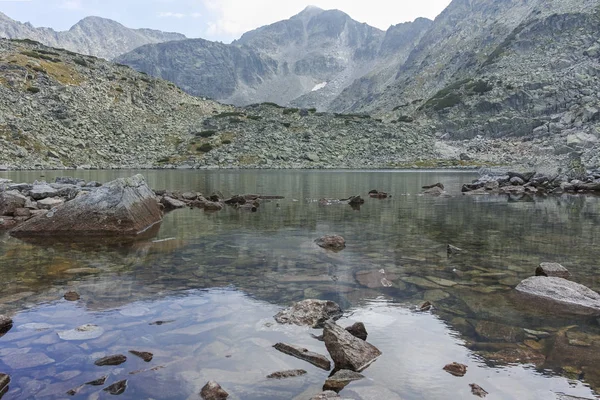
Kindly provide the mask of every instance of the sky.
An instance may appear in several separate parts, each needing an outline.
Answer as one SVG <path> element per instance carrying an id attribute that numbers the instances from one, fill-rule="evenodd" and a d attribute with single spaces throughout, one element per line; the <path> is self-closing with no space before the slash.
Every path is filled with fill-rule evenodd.
<path id="1" fill-rule="evenodd" d="M 90 15 L 113 19 L 130 28 L 149 28 L 182 33 L 191 38 L 201 38 L 228 43 L 240 37 L 243 33 L 261 26 L 291 17 L 310 5 L 314 5 L 323 9 L 338 9 L 347 13 L 354 19 L 385 30 L 391 25 L 416 19 L 421 16 L 433 19 L 449 4 L 451 0 L 0 0 L 0 12 L 20 22 L 29 22 L 37 27 L 50 27 L 56 30 L 67 30 L 81 19 Z"/>

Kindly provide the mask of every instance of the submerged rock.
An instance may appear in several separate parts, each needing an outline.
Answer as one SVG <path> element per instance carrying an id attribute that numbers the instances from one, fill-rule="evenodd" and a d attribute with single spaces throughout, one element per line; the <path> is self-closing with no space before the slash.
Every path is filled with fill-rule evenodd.
<path id="1" fill-rule="evenodd" d="M 11 329 L 13 325 L 13 321 L 10 317 L 2 315 L 0 315 L 0 335 L 2 335 L 6 333 Z"/>
<path id="2" fill-rule="evenodd" d="M 296 303 L 290 307 L 279 312 L 274 317 L 277 322 L 283 324 L 293 324 L 303 326 L 309 326 L 315 328 L 321 328 L 326 320 L 332 319 L 337 320 L 344 314 L 338 304 L 332 301 L 328 301 L 311 299 L 307 299 Z"/>
<path id="3" fill-rule="evenodd" d="M 580 315 L 600 315 L 600 295 L 592 290 L 582 285 L 562 278 L 552 277 L 536 276 L 524 280 L 516 287 L 516 291 L 528 296 L 529 298 L 539 300 L 542 306 L 544 302 L 559 306 L 568 312 Z"/>
<path id="4" fill-rule="evenodd" d="M 80 299 L 80 295 L 76 292 L 72 291 L 68 291 L 70 292 L 65 293 L 63 297 L 65 300 L 70 301 L 76 301 Z"/>
<path id="5" fill-rule="evenodd" d="M 95 325 L 91 324 L 87 324 L 78 327 L 74 329 L 63 331 L 59 331 L 58 335 L 62 340 L 73 341 L 94 339 L 100 337 L 104 333 L 104 329 Z"/>
<path id="6" fill-rule="evenodd" d="M 99 386 L 104 385 L 105 381 L 106 383 L 107 376 L 103 376 L 103 377 L 84 383 L 87 385 L 95 386 Z"/>
<path id="7" fill-rule="evenodd" d="M 357 338 L 341 327 L 332 321 L 327 321 L 324 325 L 324 331 L 323 335 L 325 344 L 335 364 L 336 369 L 348 369 L 353 371 L 360 372 L 365 369 L 381 355 L 381 352 L 374 346 L 365 341 Z"/>
<path id="8" fill-rule="evenodd" d="M 486 391 L 478 385 L 473 383 L 474 384 L 469 384 L 470 387 L 473 395 L 483 398 L 487 396 L 488 392 Z"/>
<path id="9" fill-rule="evenodd" d="M 326 249 L 336 251 L 340 251 L 344 249 L 346 245 L 345 239 L 341 236 L 337 235 L 329 235 L 321 237 L 315 240 L 315 243 L 319 246 Z"/>
<path id="10" fill-rule="evenodd" d="M 213 381 L 209 381 L 201 390 L 200 395 L 203 400 L 221 400 L 226 399 L 229 395 L 217 382 Z"/>
<path id="11" fill-rule="evenodd" d="M 556 263 L 541 263 L 535 271 L 535 275 L 538 276 L 553 277 L 557 277 L 567 279 L 571 276 L 570 272 L 566 268 L 560 264 Z"/>
<path id="12" fill-rule="evenodd" d="M 114 366 L 119 365 L 125 362 L 126 362 L 127 358 L 125 355 L 119 354 L 117 355 L 112 355 L 101 358 L 97 360 L 96 360 L 94 364 L 98 366 Z"/>
<path id="13" fill-rule="evenodd" d="M 309 400 L 320 400 L 337 399 L 341 398 L 336 392 L 332 391 L 325 391 L 323 392 L 318 394 L 310 398 L 312 399 Z"/>
<path id="14" fill-rule="evenodd" d="M 345 328 L 346 330 L 354 336 L 362 340 L 366 340 L 368 335 L 365 325 L 361 322 L 356 322 L 356 323 L 352 325 Z"/>
<path id="15" fill-rule="evenodd" d="M 331 368 L 331 362 L 324 356 L 320 354 L 313 352 L 301 347 L 283 343 L 278 343 L 273 346 L 276 350 L 308 362 L 322 369 L 329 371 Z"/>
<path id="16" fill-rule="evenodd" d="M 461 377 L 465 375 L 467 371 L 467 367 L 466 365 L 455 362 L 446 365 L 443 369 L 449 373 L 455 376 Z"/>
<path id="17" fill-rule="evenodd" d="M 11 235 L 18 237 L 60 236 L 77 238 L 95 236 L 137 236 L 162 220 L 162 214 L 154 194 L 141 175 L 136 175 L 130 178 L 120 178 L 106 184 L 84 195 L 78 197 L 49 213 L 32 218 L 11 231 Z"/>
<path id="18" fill-rule="evenodd" d="M 323 387 L 324 392 L 325 391 L 331 390 L 337 392 L 340 391 L 351 382 L 354 381 L 359 380 L 364 378 L 364 375 L 353 371 L 347 370 L 339 370 L 332 376 L 327 379 Z"/>
<path id="19" fill-rule="evenodd" d="M 10 376 L 6 374 L 2 373 L 0 373 L 0 398 L 8 391 L 10 382 Z"/>
<path id="20" fill-rule="evenodd" d="M 272 379 L 282 379 L 304 375 L 308 372 L 306 371 L 301 369 L 297 369 L 295 370 L 291 370 L 281 371 L 275 372 L 267 376 L 267 378 Z"/>
<path id="21" fill-rule="evenodd" d="M 448 244 L 447 247 L 447 252 L 448 256 L 459 254 L 463 252 L 463 250 L 462 249 L 452 245 Z"/>
<path id="22" fill-rule="evenodd" d="M 119 395 L 125 392 L 125 391 L 127 387 L 127 380 L 121 380 L 103 389 L 105 391 L 112 395 Z"/>
<path id="23" fill-rule="evenodd" d="M 153 358 L 153 354 L 149 352 L 142 352 L 134 350 L 130 350 L 129 352 L 134 355 L 141 358 L 142 359 L 146 362 L 150 362 Z"/>

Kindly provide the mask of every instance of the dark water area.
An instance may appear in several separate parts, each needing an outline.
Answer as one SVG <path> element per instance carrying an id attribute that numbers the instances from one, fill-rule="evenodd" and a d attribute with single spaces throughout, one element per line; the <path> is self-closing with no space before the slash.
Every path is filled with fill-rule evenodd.
<path id="1" fill-rule="evenodd" d="M 95 399 L 112 397 L 101 389 L 123 379 L 129 380 L 122 399 L 198 399 L 200 388 L 209 380 L 217 380 L 233 399 L 307 399 L 319 392 L 329 373 L 272 349 L 273 343 L 288 342 L 327 355 L 324 345 L 309 335 L 320 330 L 276 324 L 272 315 L 295 301 L 311 298 L 334 300 L 346 311 L 340 325 L 365 322 L 370 341 L 384 354 L 362 374 L 367 378 L 350 384 L 339 394 L 348 399 L 473 399 L 469 383 L 476 383 L 489 392 L 487 399 L 558 399 L 560 393 L 592 399 L 600 388 L 600 326 L 596 319 L 539 310 L 515 294 L 514 286 L 532 274 L 540 262 L 558 262 L 570 270 L 573 280 L 600 292 L 600 198 L 577 196 L 544 197 L 462 196 L 460 186 L 478 176 L 470 171 L 142 171 L 152 188 L 230 195 L 241 193 L 286 196 L 283 200 L 263 202 L 256 214 L 228 207 L 216 214 L 189 208 L 167 213 L 155 239 L 119 246 L 84 246 L 80 244 L 29 244 L 0 232 L 0 313 L 13 317 L 14 327 L 0 339 L 0 372 L 11 375 L 10 389 L 2 399 L 67 398 L 66 391 L 79 388 L 75 398 Z M 117 177 L 133 175 L 134 171 L 40 171 L 31 172 L 0 172 L 0 176 L 20 183 L 66 175 L 105 182 Z M 343 235 L 348 247 L 337 254 L 322 249 L 313 240 L 327 234 Z M 352 195 L 363 195 L 367 202 L 357 210 L 347 205 L 319 205 L 319 198 L 346 198 Z M 421 197 L 421 186 L 442 181 L 451 197 Z M 308 370 L 305 376 L 276 381 L 265 378 L 271 372 L 299 368 Z M 127 361 L 121 365 L 98 367 L 93 362 L 104 355 L 127 354 Z M 453 361 L 468 365 L 466 377 L 456 378 L 441 369 Z M 149 364 L 127 352 L 131 350 L 150 351 L 155 356 Z M 393 198 L 380 200 L 367 198 L 371 188 L 389 192 Z M 418 313 L 413 310 L 427 300 L 434 304 L 433 312 Z M 70 289 L 79 292 L 81 299 L 72 303 L 61 298 Z M 462 248 L 465 252 L 448 258 L 447 243 Z M 107 375 L 105 386 L 79 385 Z"/>

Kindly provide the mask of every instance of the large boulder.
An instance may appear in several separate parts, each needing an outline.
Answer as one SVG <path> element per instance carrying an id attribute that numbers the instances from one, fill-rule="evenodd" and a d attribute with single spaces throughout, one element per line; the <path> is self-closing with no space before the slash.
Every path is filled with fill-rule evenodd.
<path id="1" fill-rule="evenodd" d="M 339 305 L 332 301 L 328 301 L 311 299 L 307 299 L 296 303 L 290 307 L 279 312 L 274 317 L 277 322 L 283 324 L 293 324 L 303 326 L 309 326 L 315 328 L 319 328 L 323 327 L 324 322 L 330 319 L 338 320 L 343 313 Z"/>
<path id="2" fill-rule="evenodd" d="M 49 212 L 32 218 L 11 231 L 11 235 L 24 238 L 31 237 L 97 237 L 102 236 L 125 237 L 135 237 L 145 232 L 151 227 L 162 221 L 162 214 L 154 194 L 140 174 L 129 178 L 120 178 L 106 184 L 84 195 L 80 196 Z"/>
<path id="3" fill-rule="evenodd" d="M 25 205 L 27 198 L 14 189 L 9 191 L 0 191 L 0 216 L 4 215 L 7 216 L 14 216 L 14 214 L 17 209 L 25 207 Z"/>
<path id="4" fill-rule="evenodd" d="M 374 346 L 367 342 L 357 338 L 343 328 L 331 321 L 327 321 L 324 325 L 324 331 L 323 336 L 326 347 L 334 361 L 336 370 L 345 369 L 353 371 L 360 372 L 365 369 L 381 355 L 381 352 Z"/>
<path id="5" fill-rule="evenodd" d="M 550 307 L 556 311 L 564 311 L 575 314 L 582 315 L 600 315 L 600 294 L 580 284 L 558 277 L 552 277 L 536 276 L 523 280 L 516 288 L 517 292 L 527 296 L 531 300 L 539 300 L 539 305 L 545 308 Z"/>

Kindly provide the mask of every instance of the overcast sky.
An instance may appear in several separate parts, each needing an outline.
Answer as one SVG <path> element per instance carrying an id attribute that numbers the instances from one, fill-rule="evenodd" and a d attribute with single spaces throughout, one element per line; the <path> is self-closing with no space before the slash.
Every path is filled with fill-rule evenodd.
<path id="1" fill-rule="evenodd" d="M 435 18 L 451 1 L 449 0 L 246 0 L 0 0 L 0 11 L 14 19 L 23 22 L 31 22 L 35 27 L 45 26 L 60 30 L 67 30 L 82 18 L 92 15 L 113 19 L 131 28 L 150 28 L 183 33 L 189 37 L 201 37 L 206 39 L 227 42 L 237 38 L 246 31 L 290 17 L 301 11 L 308 5 L 314 5 L 324 9 L 338 9 L 347 13 L 353 18 L 384 30 L 391 25 L 412 20 L 419 17 Z"/>

